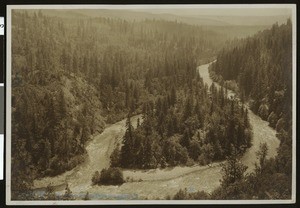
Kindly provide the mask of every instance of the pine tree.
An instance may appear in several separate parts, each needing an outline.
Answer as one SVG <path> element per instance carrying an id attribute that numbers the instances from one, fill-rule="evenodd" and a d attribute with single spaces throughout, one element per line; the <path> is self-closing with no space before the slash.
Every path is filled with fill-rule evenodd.
<path id="1" fill-rule="evenodd" d="M 259 162 L 258 165 L 256 162 L 255 165 L 255 171 L 258 175 L 259 172 L 260 174 L 264 171 L 268 152 L 268 147 L 266 143 L 261 143 L 258 151 L 256 152 L 257 158 Z"/>
<path id="2" fill-rule="evenodd" d="M 230 186 L 231 185 L 242 180 L 244 178 L 244 174 L 247 168 L 247 166 L 243 165 L 238 158 L 239 158 L 238 150 L 232 146 L 232 148 L 231 155 L 227 157 L 226 161 L 223 165 L 222 163 L 222 176 L 221 185 L 224 187 Z"/>
<path id="3" fill-rule="evenodd" d="M 133 150 L 133 145 L 134 147 L 133 140 L 133 127 L 131 123 L 130 115 L 128 114 L 126 122 L 126 130 L 125 134 L 123 138 L 123 145 L 121 149 L 121 163 L 122 167 L 128 167 L 128 165 L 132 164 L 132 161 L 134 157 Z"/>
<path id="4" fill-rule="evenodd" d="M 120 164 L 120 150 L 119 143 L 117 146 L 113 151 L 110 157 L 110 166 L 113 167 L 118 167 Z"/>

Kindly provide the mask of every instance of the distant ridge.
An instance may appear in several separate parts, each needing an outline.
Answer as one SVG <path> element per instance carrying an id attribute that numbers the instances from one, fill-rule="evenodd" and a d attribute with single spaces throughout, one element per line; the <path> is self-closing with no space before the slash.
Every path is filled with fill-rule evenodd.
<path id="1" fill-rule="evenodd" d="M 42 10 L 45 15 L 61 17 L 68 18 L 93 18 L 97 17 L 114 18 L 118 18 L 123 19 L 129 21 L 141 21 L 147 19 L 152 19 L 172 21 L 176 21 L 188 24 L 196 25 L 209 26 L 254 26 L 271 25 L 277 22 L 280 24 L 285 22 L 290 17 L 286 15 L 274 16 L 225 16 L 203 15 L 176 15 L 168 13 L 155 14 L 150 12 L 138 11 L 123 9 L 125 10 L 117 9 L 76 9 L 72 10 L 68 9 L 56 10 L 50 9 L 52 10 Z M 27 10 L 30 12 L 33 12 L 37 10 Z"/>

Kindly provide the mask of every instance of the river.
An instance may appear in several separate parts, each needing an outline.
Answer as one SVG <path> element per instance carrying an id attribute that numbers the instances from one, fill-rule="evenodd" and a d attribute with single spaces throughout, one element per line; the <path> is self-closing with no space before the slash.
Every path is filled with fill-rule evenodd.
<path id="1" fill-rule="evenodd" d="M 94 200 L 109 199 L 164 199 L 167 195 L 172 196 L 181 188 L 187 188 L 188 192 L 193 192 L 201 190 L 208 192 L 212 191 L 220 185 L 221 173 L 221 168 L 220 163 L 213 163 L 212 166 L 203 166 L 195 165 L 191 167 L 181 167 L 167 168 L 162 170 L 158 169 L 146 170 L 124 170 L 124 177 L 131 177 L 133 181 L 125 183 L 120 186 L 91 186 L 91 179 L 94 172 L 101 169 L 109 166 L 109 157 L 117 142 L 118 143 L 125 133 L 125 127 L 126 119 L 106 127 L 102 133 L 94 137 L 92 141 L 88 143 L 86 148 L 88 156 L 87 161 L 72 170 L 58 176 L 52 177 L 47 177 L 34 181 L 34 185 L 36 192 L 43 193 L 45 187 L 50 183 L 54 186 L 57 193 L 62 195 L 67 181 L 76 199 L 82 199 L 88 190 L 90 199 Z M 254 169 L 254 163 L 257 161 L 256 156 L 260 143 L 266 142 L 269 149 L 268 157 L 274 157 L 277 153 L 276 151 L 279 146 L 279 141 L 276 136 L 276 131 L 268 126 L 268 122 L 264 121 L 249 109 L 249 118 L 253 131 L 253 138 L 252 145 L 245 153 L 241 159 L 242 163 L 248 166 L 248 173 Z M 197 69 L 204 82 L 210 86 L 213 82 L 209 76 L 208 69 L 209 63 L 198 67 Z M 141 115 L 132 117 L 133 126 L 136 126 L 137 120 Z M 229 96 L 233 96 L 235 92 L 228 91 Z M 214 83 L 217 87 L 220 85 Z"/>
<path id="2" fill-rule="evenodd" d="M 245 105 L 248 110 L 248 114 L 250 123 L 252 127 L 253 135 L 253 139 L 251 148 L 249 148 L 241 159 L 242 163 L 248 166 L 248 172 L 252 171 L 254 167 L 253 163 L 254 164 L 256 160 L 256 153 L 259 149 L 260 143 L 267 143 L 268 147 L 268 158 L 277 156 L 277 148 L 279 147 L 279 143 L 280 143 L 277 137 L 276 136 L 276 131 L 268 125 L 268 122 L 263 120 L 258 116 L 251 111 L 249 107 L 250 106 Z M 208 68 L 210 64 L 206 64 L 198 67 L 198 70 L 200 75 L 203 79 L 204 83 L 208 84 L 209 87 L 212 83 L 214 83 L 216 87 L 220 88 L 220 85 L 215 82 L 213 82 L 209 75 L 209 71 Z M 228 97 L 232 96 L 236 96 L 234 92 L 230 90 L 226 90 L 228 91 Z"/>

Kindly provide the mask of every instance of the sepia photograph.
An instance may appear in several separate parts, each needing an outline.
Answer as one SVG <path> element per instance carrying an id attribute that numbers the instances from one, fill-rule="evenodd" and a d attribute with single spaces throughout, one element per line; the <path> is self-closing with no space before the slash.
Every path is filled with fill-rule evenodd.
<path id="1" fill-rule="evenodd" d="M 296 4 L 167 5 L 145 5 L 7 5 L 6 142 L 6 203 L 10 205 L 44 205 L 133 204 L 232 204 L 295 203 L 296 188 Z"/>

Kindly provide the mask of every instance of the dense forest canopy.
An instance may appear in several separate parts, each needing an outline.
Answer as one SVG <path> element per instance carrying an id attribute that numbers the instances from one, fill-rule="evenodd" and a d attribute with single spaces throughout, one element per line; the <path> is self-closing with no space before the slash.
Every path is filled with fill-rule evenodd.
<path id="1" fill-rule="evenodd" d="M 194 26 L 172 21 L 154 20 L 146 20 L 138 22 L 129 22 L 121 19 L 101 18 L 92 18 L 76 19 L 45 16 L 40 9 L 38 12 L 22 11 L 24 12 L 13 11 L 12 18 L 12 141 L 12 169 L 20 171 L 13 171 L 12 179 L 12 190 L 21 191 L 28 189 L 32 184 L 32 179 L 49 175 L 56 175 L 71 169 L 84 160 L 85 144 L 91 135 L 103 130 L 105 123 L 111 123 L 122 119 L 130 112 L 134 114 L 140 113 L 145 103 L 155 102 L 159 96 L 163 97 L 188 85 L 195 76 L 195 70 L 198 63 L 206 62 L 214 56 L 219 46 L 226 42 L 221 34 Z"/>
<path id="2" fill-rule="evenodd" d="M 242 153 L 246 148 L 251 146 L 251 127 L 249 123 L 247 110 L 235 100 L 229 99 L 223 88 L 218 91 L 214 85 L 212 85 L 209 92 L 212 96 L 208 96 L 207 87 L 198 75 L 195 79 L 191 80 L 192 84 L 191 88 L 187 88 L 184 93 L 177 93 L 173 89 L 168 96 L 158 98 L 155 103 L 148 103 L 144 105 L 143 112 L 143 121 L 135 130 L 131 125 L 129 116 L 127 122 L 127 128 L 121 148 L 117 147 L 111 157 L 111 165 L 127 168 L 142 168 L 142 169 L 182 165 L 191 165 L 195 163 L 205 165 L 217 160 L 222 160 L 231 154 L 232 147 Z"/>
<path id="3" fill-rule="evenodd" d="M 229 167 L 224 166 L 224 172 L 230 172 L 230 166 L 240 167 L 240 177 L 234 183 L 243 180 L 244 167 L 238 165 L 237 156 L 242 154 L 251 146 L 252 134 L 247 107 L 237 99 L 228 97 L 226 88 L 206 85 L 195 69 L 201 64 L 210 63 L 217 55 L 217 60 L 212 66 L 211 73 L 216 81 L 236 80 L 241 90 L 240 95 L 252 99 L 251 108 L 278 129 L 278 137 L 283 141 L 276 161 L 267 161 L 274 165 L 271 175 L 277 173 L 280 166 L 287 165 L 284 174 L 288 174 L 289 167 L 287 152 L 291 146 L 291 140 L 289 127 L 291 107 L 283 101 L 291 99 L 290 73 L 283 69 L 291 67 L 291 59 L 284 57 L 290 50 L 290 22 L 282 26 L 275 25 L 269 30 L 260 33 L 251 38 L 233 41 L 234 36 L 239 30 L 230 33 L 227 29 L 216 27 L 204 27 L 177 22 L 153 19 L 145 19 L 141 21 L 130 21 L 119 18 L 96 17 L 74 18 L 47 15 L 43 10 L 35 11 L 20 11 L 14 10 L 12 15 L 12 171 L 12 187 L 12 197 L 17 199 L 28 198 L 26 194 L 32 187 L 33 180 L 41 177 L 58 175 L 75 167 L 86 159 L 86 143 L 93 135 L 101 133 L 107 124 L 114 123 L 127 117 L 126 131 L 121 143 L 117 145 L 111 156 L 111 168 L 103 170 L 110 182 L 110 172 L 121 174 L 120 168 L 134 168 L 143 169 L 172 167 L 180 165 L 209 164 L 214 161 L 228 160 Z M 135 129 L 132 125 L 131 115 L 143 115 Z M 225 175 L 223 180 L 228 184 L 232 183 Z M 251 76 L 249 80 L 245 81 L 245 76 Z M 272 83 L 277 78 L 282 81 Z M 98 171 L 99 184 L 101 178 Z M 270 73 L 273 68 L 276 73 Z M 266 90 L 260 90 L 267 85 Z"/>
<path id="4" fill-rule="evenodd" d="M 282 25 L 274 24 L 271 29 L 263 31 L 252 37 L 232 43 L 223 49 L 217 56 L 217 61 L 211 66 L 211 73 L 215 80 L 222 82 L 229 80 L 233 80 L 237 83 L 240 96 L 246 99 L 250 99 L 251 109 L 265 120 L 269 121 L 271 126 L 278 130 L 285 129 L 286 131 L 290 128 L 292 119 L 292 24 L 289 19 L 287 23 Z"/>
<path id="5" fill-rule="evenodd" d="M 276 129 L 280 145 L 278 149 L 278 154 L 276 158 L 266 159 L 268 148 L 265 143 L 257 154 L 260 162 L 257 166 L 255 172 L 251 174 L 244 179 L 230 185 L 224 185 L 213 194 L 211 198 L 233 199 L 238 196 L 238 198 L 251 198 L 266 199 L 270 198 L 283 199 L 291 197 L 292 170 L 292 64 L 292 23 L 289 18 L 286 23 L 281 25 L 275 24 L 269 29 L 258 33 L 255 36 L 233 42 L 219 52 L 216 62 L 211 65 L 210 74 L 214 80 L 227 87 L 232 87 L 240 96 L 241 100 L 248 102 L 252 111 L 259 115 L 261 118 L 268 121 L 270 126 Z"/>

